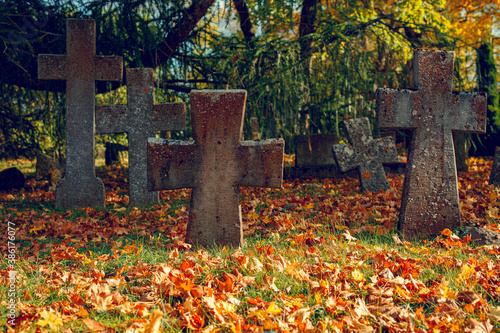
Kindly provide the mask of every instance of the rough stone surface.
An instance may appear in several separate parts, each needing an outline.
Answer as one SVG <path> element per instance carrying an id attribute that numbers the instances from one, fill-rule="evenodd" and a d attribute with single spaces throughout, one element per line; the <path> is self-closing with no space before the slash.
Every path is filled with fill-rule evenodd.
<path id="1" fill-rule="evenodd" d="M 67 55 L 39 55 L 38 64 L 38 75 L 40 79 L 53 80 L 66 80 L 66 172 L 64 177 L 58 182 L 55 193 L 55 206 L 59 208 L 68 209 L 80 207 L 105 207 L 105 192 L 104 185 L 101 179 L 95 176 L 95 134 L 94 123 L 95 101 L 95 81 L 120 81 L 122 77 L 122 58 L 114 56 L 96 56 L 96 36 L 94 20 L 67 19 Z"/>
<path id="2" fill-rule="evenodd" d="M 500 147 L 496 147 L 496 148 L 492 169 L 490 176 L 489 183 L 496 186 L 500 186 Z"/>
<path id="3" fill-rule="evenodd" d="M 333 145 L 333 153 L 340 169 L 343 172 L 356 168 L 358 172 L 362 192 L 368 191 L 375 192 L 390 189 L 382 163 L 398 163 L 399 161 L 393 137 L 389 136 L 378 139 L 373 139 L 368 118 L 358 118 L 345 121 L 342 124 L 345 130 L 350 145 L 338 144 Z"/>
<path id="4" fill-rule="evenodd" d="M 332 154 L 332 145 L 338 144 L 339 140 L 337 134 L 319 134 L 315 135 L 307 135 L 295 137 L 295 165 L 298 167 L 307 167 L 330 166 L 336 166 L 335 160 Z"/>
<path id="5" fill-rule="evenodd" d="M 485 133 L 486 105 L 486 95 L 482 93 L 458 93 L 452 92 L 454 53 L 445 51 L 414 50 L 414 82 L 417 90 L 378 89 L 376 98 L 377 102 L 377 117 L 378 127 L 382 129 L 408 129 L 413 130 L 405 176 L 398 227 L 405 237 L 416 238 L 439 234 L 445 228 L 453 229 L 461 225 L 455 159 L 452 136 L 452 131 L 479 133 Z"/>
<path id="6" fill-rule="evenodd" d="M 96 129 L 98 134 L 115 133 L 127 133 L 129 145 L 128 151 L 129 161 L 129 205 L 134 206 L 154 204 L 159 202 L 159 192 L 149 192 L 147 186 L 147 141 L 149 137 L 155 137 L 156 131 L 185 130 L 185 103 L 154 104 L 154 89 L 153 72 L 152 68 L 130 69 L 126 68 L 127 83 L 127 105 L 113 105 L 97 106 L 96 111 Z"/>
<path id="7" fill-rule="evenodd" d="M 56 161 L 52 158 L 44 154 L 37 152 L 36 157 L 36 165 L 35 180 L 40 181 L 38 180 L 48 179 L 49 183 L 50 190 L 55 190 L 55 186 L 58 182 L 63 176 L 64 172 L 64 165 L 61 165 Z"/>
<path id="8" fill-rule="evenodd" d="M 0 173 L 0 190 L 4 191 L 8 191 L 14 189 L 19 189 L 25 187 L 25 176 L 21 171 L 14 167 L 3 170 Z"/>
<path id="9" fill-rule="evenodd" d="M 500 233 L 495 231 L 483 228 L 471 227 L 465 228 L 465 236 L 470 234 L 471 238 L 471 242 L 475 245 L 479 246 L 486 245 L 496 245 L 500 246 Z"/>
<path id="10" fill-rule="evenodd" d="M 150 138 L 148 142 L 148 187 L 152 191 L 193 187 L 186 242 L 203 246 L 223 245 L 242 246 L 242 228 L 241 207 L 239 203 L 239 186 L 281 187 L 284 156 L 284 141 L 280 139 L 271 139 L 259 141 L 240 141 L 242 131 L 246 97 L 246 90 L 202 90 L 190 92 L 193 133 L 193 141 L 182 141 Z"/>

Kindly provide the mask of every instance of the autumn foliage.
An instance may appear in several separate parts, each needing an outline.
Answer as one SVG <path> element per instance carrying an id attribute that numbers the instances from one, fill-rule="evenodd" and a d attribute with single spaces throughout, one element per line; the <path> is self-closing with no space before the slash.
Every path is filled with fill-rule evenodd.
<path id="1" fill-rule="evenodd" d="M 386 192 L 359 194 L 359 180 L 350 178 L 286 182 L 282 190 L 241 188 L 241 198 L 244 223 L 245 247 L 237 249 L 194 249 L 183 241 L 188 217 L 190 190 L 161 191 L 161 205 L 138 208 L 127 208 L 126 170 L 121 167 L 101 169 L 99 173 L 106 185 L 107 210 L 84 209 L 60 212 L 53 208 L 54 194 L 43 190 L 43 185 L 30 179 L 26 190 L 0 193 L 2 253 L 5 253 L 5 230 L 8 220 L 16 225 L 18 297 L 15 331 L 20 332 L 248 332 L 500 332 L 500 246 L 475 246 L 468 235 L 461 235 L 458 230 L 444 230 L 439 237 L 423 242 L 402 241 L 395 230 L 403 180 L 403 175 L 388 175 L 392 189 Z M 487 184 L 491 161 L 471 158 L 469 172 L 459 174 L 461 209 L 465 223 L 500 232 L 499 189 Z M 6 308 L 8 271 L 3 257 L 0 273 L 0 309 Z M 14 327 L 6 324 L 4 316 L 0 321 L 4 332 L 14 332 Z"/>

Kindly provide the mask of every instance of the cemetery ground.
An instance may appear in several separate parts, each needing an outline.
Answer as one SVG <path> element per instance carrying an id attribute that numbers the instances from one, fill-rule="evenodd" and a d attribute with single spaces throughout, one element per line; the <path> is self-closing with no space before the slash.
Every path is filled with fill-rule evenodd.
<path id="1" fill-rule="evenodd" d="M 188 218 L 190 190 L 160 191 L 161 204 L 136 208 L 128 206 L 127 170 L 125 166 L 97 167 L 97 175 L 102 178 L 106 187 L 106 210 L 80 209 L 68 211 L 54 209 L 54 193 L 46 191 L 46 183 L 34 181 L 34 162 L 28 160 L 2 161 L 1 169 L 17 165 L 28 176 L 26 189 L 0 193 L 1 244 L 0 275 L 0 307 L 2 332 L 201 332 L 500 332 L 500 246 L 478 246 L 459 230 L 443 230 L 439 237 L 423 241 L 403 241 L 396 230 L 404 175 L 387 174 L 391 189 L 385 192 L 361 194 L 358 178 L 287 181 L 280 190 L 244 187 L 240 191 L 244 231 L 244 248 L 195 249 L 183 242 Z M 468 172 L 459 172 L 460 209 L 465 224 L 483 227 L 500 232 L 500 188 L 487 184 L 492 161 L 479 158 L 470 158 Z M 15 229 L 15 280 L 9 279 L 8 226 Z M 12 325 L 8 325 L 8 304 L 13 297 L 18 315 Z"/>

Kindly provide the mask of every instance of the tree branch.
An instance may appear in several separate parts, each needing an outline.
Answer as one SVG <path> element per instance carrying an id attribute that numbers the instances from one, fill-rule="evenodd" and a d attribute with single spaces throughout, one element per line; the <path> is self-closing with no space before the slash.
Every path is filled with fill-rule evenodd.
<path id="1" fill-rule="evenodd" d="M 336 41 L 343 37 L 350 36 L 351 36 L 368 27 L 374 24 L 379 22 L 388 17 L 389 16 L 383 16 L 358 25 L 352 28 L 348 29 L 340 34 L 338 34 L 334 35 L 323 42 L 322 44 L 310 49 L 308 54 L 313 54 L 318 52 L 322 49 L 321 48 L 335 42 Z"/>
<path id="2" fill-rule="evenodd" d="M 255 37 L 255 35 L 250 17 L 248 8 L 243 0 L 233 0 L 233 3 L 238 13 L 240 21 L 240 27 L 248 44 L 250 45 Z"/>
<path id="3" fill-rule="evenodd" d="M 312 34 L 317 30 L 315 25 L 316 21 L 317 5 L 317 0 L 304 0 L 301 12 L 301 18 L 299 28 L 299 34 L 301 50 L 301 54 L 303 58 L 310 56 L 310 51 L 312 44 L 312 40 L 304 37 Z"/>
<path id="4" fill-rule="evenodd" d="M 6 36 L 0 36 L 0 46 L 4 52 L 0 52 L 0 82 L 14 85 L 34 90 L 47 90 L 57 92 L 65 92 L 66 88 L 65 81 L 39 80 L 37 70 L 37 55 L 43 53 L 48 54 L 61 51 L 53 51 L 64 49 L 64 36 L 60 33 L 62 24 L 66 19 L 64 12 L 51 12 L 52 19 L 46 21 L 43 31 L 58 31 L 58 33 L 47 33 L 37 30 L 38 35 L 34 38 L 25 38 L 22 32 L 12 29 L 12 33 L 19 41 L 19 51 L 7 49 L 13 47 Z M 215 0 L 195 0 L 187 10 L 182 11 L 182 16 L 179 21 L 169 32 L 164 42 L 160 44 L 158 48 L 147 50 L 141 55 L 142 66 L 155 68 L 166 62 L 189 36 L 191 32 L 206 13 Z M 108 91 L 106 82 L 96 82 L 96 93 L 103 93 Z M 112 82 L 112 90 L 120 87 L 120 82 Z M 24 15 L 28 13 L 36 13 L 36 9 L 23 10 Z M 136 31 L 128 29 L 129 34 L 135 35 Z M 117 52 L 128 51 L 124 49 Z"/>
<path id="5" fill-rule="evenodd" d="M 187 39 L 189 35 L 201 18 L 205 15 L 209 8 L 216 0 L 199 0 L 193 2 L 189 9 L 183 12 L 184 14 L 177 24 L 175 26 L 168 34 L 164 42 L 160 44 L 158 49 L 149 51 L 145 55 L 143 59 L 145 67 L 149 67 L 156 68 L 168 60 L 175 52 L 182 43 Z"/>

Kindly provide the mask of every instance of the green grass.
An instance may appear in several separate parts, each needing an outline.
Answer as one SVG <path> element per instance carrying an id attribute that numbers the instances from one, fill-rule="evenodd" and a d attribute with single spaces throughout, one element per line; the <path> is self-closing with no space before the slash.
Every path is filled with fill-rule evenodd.
<path id="1" fill-rule="evenodd" d="M 471 290 L 465 286 L 455 283 L 460 272 L 459 268 L 432 264 L 424 265 L 430 257 L 451 255 L 445 251 L 416 253 L 397 245 L 388 237 L 361 238 L 355 242 L 343 241 L 340 235 L 319 233 L 316 235 L 338 240 L 333 244 L 321 244 L 317 246 L 318 257 L 306 256 L 302 248 L 290 248 L 288 242 L 276 240 L 272 237 L 247 240 L 247 245 L 241 251 L 254 254 L 247 257 L 258 259 L 263 265 L 261 271 L 243 269 L 232 259 L 233 249 L 212 249 L 207 254 L 207 260 L 197 260 L 203 270 L 193 281 L 202 285 L 207 281 L 207 274 L 220 278 L 224 272 L 240 269 L 241 274 L 255 277 L 255 284 L 237 293 L 238 297 L 242 299 L 248 298 L 271 302 L 275 301 L 278 308 L 286 306 L 282 298 L 277 300 L 277 294 L 282 293 L 289 299 L 297 299 L 303 307 L 312 307 L 323 304 L 326 299 L 323 295 L 316 296 L 317 292 L 312 292 L 310 282 L 300 281 L 294 273 L 296 269 L 292 271 L 283 270 L 276 258 L 281 258 L 286 263 L 299 263 L 297 269 L 303 267 L 310 268 L 317 264 L 320 257 L 323 263 L 329 263 L 339 268 L 336 278 L 337 282 L 346 281 L 352 284 L 352 291 L 363 297 L 368 296 L 365 287 L 369 278 L 377 273 L 373 268 L 373 264 L 365 258 L 377 253 L 390 253 L 397 247 L 396 254 L 407 259 L 414 259 L 425 266 L 417 278 L 424 284 L 429 286 L 444 280 L 450 281 L 449 288 L 457 292 Z M 88 261 L 64 260 L 53 264 L 46 253 L 36 260 L 19 260 L 18 265 L 20 290 L 21 294 L 27 293 L 31 299 L 23 302 L 40 307 L 62 301 L 67 301 L 67 296 L 60 291 L 69 288 L 74 288 L 75 284 L 64 284 L 57 289 L 44 289 L 53 276 L 42 275 L 39 270 L 43 267 L 60 271 L 74 272 L 82 277 L 89 276 L 95 268 L 106 276 L 114 277 L 119 269 L 125 266 L 134 267 L 140 262 L 150 265 L 168 262 L 172 267 L 179 267 L 186 257 L 182 254 L 174 260 L 166 259 L 171 251 L 164 250 L 158 242 L 149 243 L 147 238 L 117 238 L 112 241 L 121 241 L 125 244 L 132 244 L 138 248 L 142 247 L 142 251 L 136 254 L 122 253 L 115 260 L 99 261 L 100 256 L 112 253 L 110 244 L 90 242 L 86 248 L 80 248 L 78 252 L 86 255 Z M 90 311 L 90 318 L 104 325 L 118 329 L 134 318 L 133 314 L 122 314 L 116 311 Z M 138 301 L 139 297 L 130 292 L 130 287 L 139 286 L 150 283 L 150 278 L 137 278 L 114 290 L 128 297 L 130 301 Z M 472 256 L 459 251 L 453 253 L 453 259 L 465 262 L 473 258 L 478 261 L 493 260 L 497 258 L 486 253 Z M 311 321 L 314 325 L 320 320 L 332 315 L 323 308 L 317 308 L 311 316 Z M 163 298 L 158 305 L 160 309 L 165 305 L 174 306 L 183 299 L 178 297 Z M 352 273 L 357 268 L 364 276 L 361 287 L 353 283 Z M 64 326 L 76 330 L 85 330 L 86 326 L 77 321 Z M 422 305 L 412 301 L 402 305 L 413 312 Z M 274 278 L 277 291 L 270 289 L 265 282 L 265 278 Z M 165 326 L 171 325 L 172 332 L 179 330 L 179 326 L 173 325 L 171 319 L 165 318 Z M 272 247 L 274 252 L 270 255 L 257 251 L 265 247 Z M 242 315 L 252 306 L 243 304 L 239 310 Z M 427 304 L 427 311 L 430 315 L 435 309 L 434 304 Z M 485 294 L 477 284 L 472 290 L 480 294 Z M 44 243 L 59 243 L 59 239 L 46 239 Z M 490 304 L 498 306 L 498 301 L 489 299 Z M 34 325 L 28 332 L 35 332 L 38 325 Z M 6 294 L 6 288 L 2 284 L 0 292 Z M 284 236 L 294 237 L 298 233 L 290 233 Z M 314 280 L 314 274 L 307 274 L 308 278 Z M 97 259 L 95 266 L 87 263 Z M 5 265 L 4 257 L 1 264 Z M 127 274 L 127 269 L 121 273 Z"/>
<path id="2" fill-rule="evenodd" d="M 20 159 L 0 159 L 0 171 L 6 169 L 13 167 L 17 168 L 18 169 L 28 178 L 33 178 L 35 174 L 36 168 L 35 169 L 36 163 L 36 161 L 29 160 L 29 159 L 22 158 Z"/>

